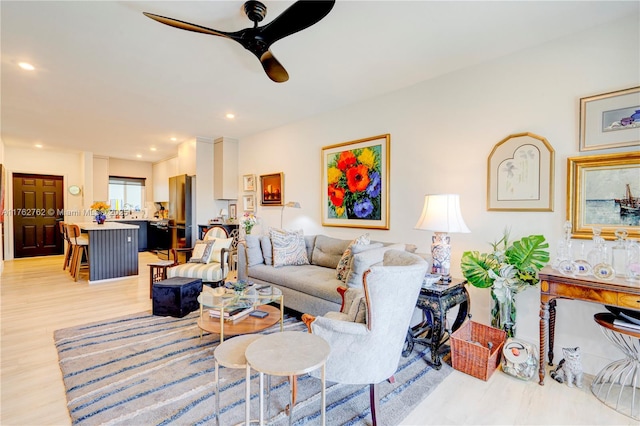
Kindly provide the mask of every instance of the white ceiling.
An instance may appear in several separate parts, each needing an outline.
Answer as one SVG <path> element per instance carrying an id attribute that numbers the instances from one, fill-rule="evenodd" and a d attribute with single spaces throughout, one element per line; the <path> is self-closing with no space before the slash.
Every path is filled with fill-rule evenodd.
<path id="1" fill-rule="evenodd" d="M 278 84 L 268 79 L 256 57 L 231 40 L 171 28 L 143 16 L 145 11 L 225 31 L 235 31 L 252 25 L 242 10 L 243 1 L 50 1 L 0 1 L 2 62 L 1 67 L 1 138 L 7 146 L 33 146 L 38 142 L 46 149 L 80 150 L 118 158 L 156 161 L 175 155 L 177 143 L 199 136 L 240 138 L 374 97 L 628 15 L 640 13 L 639 1 L 539 1 L 535 2 L 517 1 L 338 1 L 330 14 L 316 25 L 276 42 L 270 49 L 287 70 L 291 80 Z M 268 8 L 266 24 L 294 2 L 262 0 Z M 36 66 L 36 71 L 25 72 L 16 65 L 23 60 Z M 237 114 L 233 122 L 224 117 L 228 111 Z M 630 48 L 637 48 L 636 40 L 630 40 Z"/>

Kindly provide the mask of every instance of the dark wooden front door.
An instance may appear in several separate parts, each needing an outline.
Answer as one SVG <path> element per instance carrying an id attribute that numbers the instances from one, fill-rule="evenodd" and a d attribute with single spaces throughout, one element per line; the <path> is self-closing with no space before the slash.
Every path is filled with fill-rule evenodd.
<path id="1" fill-rule="evenodd" d="M 25 174 L 13 173 L 13 208 L 12 212 L 14 227 L 14 258 L 59 254 L 63 253 L 63 243 L 58 223 L 63 217 L 63 176 Z"/>

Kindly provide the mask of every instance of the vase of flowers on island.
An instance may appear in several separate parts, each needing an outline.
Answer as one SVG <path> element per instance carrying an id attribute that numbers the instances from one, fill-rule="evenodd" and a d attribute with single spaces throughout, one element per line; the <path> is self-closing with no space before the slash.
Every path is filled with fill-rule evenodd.
<path id="1" fill-rule="evenodd" d="M 95 202 L 91 205 L 91 209 L 95 210 L 96 214 L 95 215 L 95 219 L 97 224 L 104 224 L 104 223 L 106 219 L 106 214 L 109 210 L 110 209 L 110 205 L 104 202 L 100 201 L 99 202 Z"/>
<path id="2" fill-rule="evenodd" d="M 502 238 L 498 241 L 491 244 L 493 251 L 489 253 L 480 253 L 476 251 L 468 251 L 463 253 L 461 264 L 461 270 L 467 281 L 478 288 L 492 288 L 493 305 L 491 313 L 491 326 L 505 330 L 509 337 L 513 337 L 515 333 L 516 312 L 515 295 L 521 291 L 531 286 L 535 286 L 539 281 L 538 271 L 542 269 L 549 260 L 548 244 L 543 235 L 530 235 L 512 243 L 509 242 L 509 231 L 505 230 Z"/>
<path id="3" fill-rule="evenodd" d="M 327 172 L 328 184 L 328 205 L 330 218 L 380 220 L 382 210 L 381 191 L 382 187 L 381 174 L 381 146 L 372 146 L 370 147 L 348 150 L 333 154 L 329 159 Z"/>
<path id="4" fill-rule="evenodd" d="M 245 212 L 243 216 L 240 220 L 240 225 L 244 230 L 247 235 L 251 234 L 252 228 L 256 225 L 257 221 L 257 217 L 252 213 L 248 212 Z"/>

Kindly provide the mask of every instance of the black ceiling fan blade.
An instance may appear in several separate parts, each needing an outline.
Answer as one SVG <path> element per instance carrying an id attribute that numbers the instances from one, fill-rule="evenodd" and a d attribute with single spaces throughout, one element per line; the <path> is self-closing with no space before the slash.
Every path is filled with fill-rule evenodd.
<path id="1" fill-rule="evenodd" d="M 158 22 L 177 28 L 189 31 L 206 34 L 224 37 L 232 39 L 238 41 L 238 37 L 237 34 L 220 31 L 197 25 L 182 21 L 145 12 L 143 12 L 144 15 Z"/>
<path id="2" fill-rule="evenodd" d="M 288 8 L 272 21 L 259 29 L 261 37 L 267 46 L 287 36 L 307 28 L 315 24 L 325 17 L 332 9 L 335 4 L 335 0 L 309 1 L 299 0 Z"/>
<path id="3" fill-rule="evenodd" d="M 285 82 L 289 79 L 289 75 L 285 69 L 280 63 L 273 55 L 270 51 L 266 51 L 260 58 L 260 61 L 267 75 L 272 81 L 280 83 Z"/>

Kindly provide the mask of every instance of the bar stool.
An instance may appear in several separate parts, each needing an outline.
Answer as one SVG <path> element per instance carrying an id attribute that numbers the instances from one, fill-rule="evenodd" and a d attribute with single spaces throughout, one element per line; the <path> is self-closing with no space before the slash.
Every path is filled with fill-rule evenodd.
<path id="1" fill-rule="evenodd" d="M 66 241 L 66 249 L 65 253 L 63 266 L 63 270 L 70 266 L 71 254 L 72 247 L 71 242 L 68 236 L 66 225 L 64 221 L 60 221 L 59 224 L 60 231 L 63 241 L 63 245 Z"/>
<path id="2" fill-rule="evenodd" d="M 71 263 L 69 269 L 72 277 L 77 281 L 82 261 L 83 255 L 85 255 L 88 263 L 89 256 L 88 249 L 89 241 L 87 237 L 81 235 L 78 225 L 72 224 L 66 224 L 67 234 L 71 243 L 72 250 L 71 253 Z"/>
<path id="3" fill-rule="evenodd" d="M 640 420 L 640 372 L 640 331 L 617 326 L 614 322 L 615 316 L 610 313 L 598 313 L 593 316 L 606 338 L 623 351 L 627 358 L 612 362 L 601 370 L 592 382 L 591 389 L 593 394 L 603 403 L 618 412 L 636 420 Z"/>
<path id="4" fill-rule="evenodd" d="M 261 334 L 247 334 L 228 339 L 218 345 L 214 351 L 215 369 L 216 417 L 216 424 L 220 425 L 220 397 L 219 374 L 219 365 L 229 368 L 234 369 L 246 369 L 245 386 L 245 425 L 251 425 L 250 414 L 250 367 L 246 359 L 245 354 L 246 348 L 253 342 L 263 337 Z"/>

